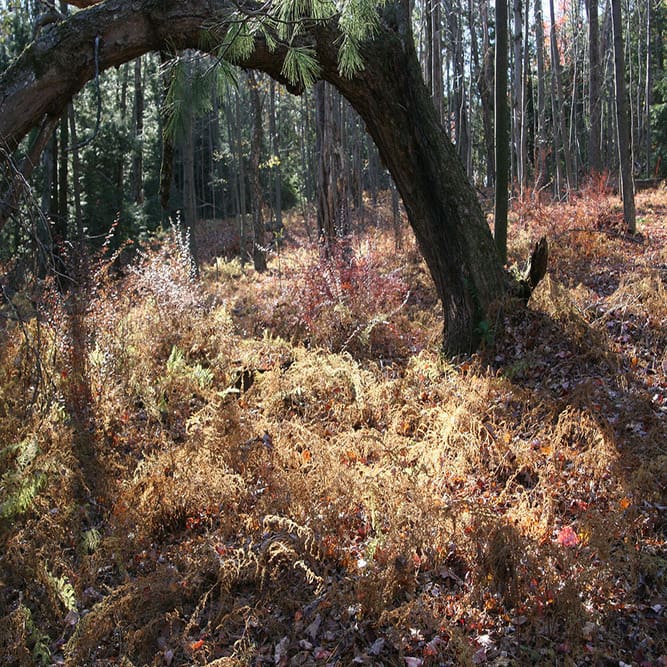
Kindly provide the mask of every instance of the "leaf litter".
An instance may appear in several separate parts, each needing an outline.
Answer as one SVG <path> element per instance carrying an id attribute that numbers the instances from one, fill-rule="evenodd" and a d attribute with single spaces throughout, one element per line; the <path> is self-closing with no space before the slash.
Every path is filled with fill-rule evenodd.
<path id="1" fill-rule="evenodd" d="M 169 238 L 146 252 L 139 266 L 121 281 L 99 274 L 84 315 L 86 409 L 77 413 L 82 385 L 73 381 L 71 316 L 56 304 L 47 317 L 3 332 L 1 389 L 7 417 L 2 424 L 2 569 L 0 650 L 7 664 L 174 665 L 415 665 L 614 664 L 661 665 L 667 663 L 665 527 L 667 359 L 667 250 L 662 211 L 665 190 L 639 194 L 641 242 L 601 231 L 617 205 L 602 192 L 566 204 L 514 207 L 512 252 L 519 257 L 542 232 L 551 238 L 551 272 L 525 309 L 505 303 L 496 315 L 492 339 L 477 355 L 447 360 L 438 353 L 439 319 L 427 273 L 412 243 L 397 254 L 388 233 L 370 232 L 354 244 L 359 275 L 331 264 L 322 283 L 315 249 L 283 247 L 262 276 L 246 268 L 204 270 L 204 281 L 195 285 Z M 302 329 L 291 335 L 281 318 L 305 283 L 314 288 Z M 39 342 L 52 393 L 31 404 L 35 341 Z M 292 237 L 299 237 L 300 221 L 290 219 Z M 370 287 L 363 276 L 379 274 Z"/>

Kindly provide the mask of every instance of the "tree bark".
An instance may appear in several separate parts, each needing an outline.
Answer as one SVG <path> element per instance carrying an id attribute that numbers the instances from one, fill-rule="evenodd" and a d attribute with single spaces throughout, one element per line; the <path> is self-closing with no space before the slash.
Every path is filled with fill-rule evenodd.
<path id="1" fill-rule="evenodd" d="M 261 272 L 265 271 L 267 267 L 263 213 L 262 215 L 263 200 L 260 176 L 260 167 L 263 129 L 262 116 L 262 105 L 259 92 L 259 85 L 254 72 L 249 71 L 247 77 L 253 120 L 253 128 L 251 146 L 251 157 L 250 178 L 252 198 L 252 211 L 253 225 L 252 229 L 253 243 L 253 264 L 256 271 Z"/>
<path id="2" fill-rule="evenodd" d="M 590 125 L 588 151 L 589 170 L 593 173 L 598 173 L 602 172 L 601 147 L 601 96 L 600 63 L 599 28 L 598 11 L 598 0 L 585 0 L 589 23 L 588 29 L 589 37 L 589 103 Z"/>
<path id="3" fill-rule="evenodd" d="M 508 11 L 507 0 L 496 0 L 496 48 L 495 71 L 496 76 L 495 93 L 495 152 L 496 170 L 494 230 L 496 248 L 503 264 L 507 261 L 508 186 L 510 161 L 509 148 L 510 121 L 507 97 L 508 79 Z"/>
<path id="4" fill-rule="evenodd" d="M 315 84 L 316 116 L 317 129 L 316 138 L 316 149 L 318 164 L 317 199 L 317 221 L 320 240 L 324 243 L 326 253 L 332 243 L 349 235 L 349 219 L 347 203 L 348 184 L 346 171 L 344 167 L 340 110 L 340 100 L 335 91 L 325 81 Z"/>
<path id="5" fill-rule="evenodd" d="M 144 99 L 142 73 L 142 59 L 140 57 L 135 60 L 134 75 L 134 104 L 133 109 L 134 139 L 135 143 L 132 161 L 132 197 L 135 204 L 142 205 L 144 201 L 143 180 L 143 130 L 144 122 L 143 118 L 144 108 Z"/>
<path id="6" fill-rule="evenodd" d="M 183 115 L 184 133 L 180 143 L 180 150 L 183 162 L 183 211 L 185 227 L 188 233 L 188 240 L 195 272 L 199 271 L 199 260 L 196 235 L 199 217 L 196 195 L 195 178 L 195 131 L 195 120 L 193 106 L 189 104 L 184 107 Z M 194 75 L 194 61 L 188 57 L 185 64 L 188 72 L 188 80 L 191 81 Z"/>
<path id="7" fill-rule="evenodd" d="M 611 0 L 615 69 L 615 93 L 617 124 L 617 137 L 621 176 L 621 185 L 624 215 L 624 219 L 628 232 L 632 234 L 636 233 L 636 225 L 632 161 L 631 134 L 628 98 L 625 81 L 625 64 L 622 34 L 622 26 L 620 0 Z"/>
<path id="8" fill-rule="evenodd" d="M 338 70 L 338 32 L 333 24 L 312 26 L 301 36 L 317 50 L 322 77 L 338 88 L 361 115 L 401 193 L 409 219 L 442 301 L 445 321 L 444 349 L 451 354 L 472 350 L 480 340 L 480 326 L 490 307 L 505 291 L 504 274 L 491 235 L 475 193 L 454 150 L 444 132 L 423 81 L 413 41 L 408 0 L 385 6 L 382 27 L 373 41 L 366 42 L 361 50 L 366 68 L 352 78 L 342 77 Z M 95 73 L 93 44 L 97 34 L 101 40 L 99 70 L 127 62 L 150 50 L 211 47 L 212 37 L 222 37 L 228 26 L 223 19 L 233 7 L 227 0 L 187 0 L 183 2 L 108 0 L 84 12 L 78 12 L 42 34 L 0 77 L 0 139 L 12 151 L 31 128 L 49 112 L 61 108 Z M 282 70 L 286 49 L 280 44 L 272 52 L 259 37 L 252 52 L 240 65 L 261 70 L 285 84 Z M 218 16 L 218 28 L 212 27 L 211 19 Z"/>
<path id="9" fill-rule="evenodd" d="M 275 80 L 271 79 L 270 86 L 269 134 L 271 139 L 272 166 L 271 171 L 272 175 L 274 195 L 273 202 L 274 217 L 273 226 L 273 231 L 279 235 L 283 230 L 282 211 L 282 184 L 281 169 L 280 146 L 280 138 L 277 125 L 276 92 Z"/>
<path id="10" fill-rule="evenodd" d="M 544 50 L 544 34 L 542 8 L 542 0 L 535 0 L 534 8 L 535 22 L 535 44 L 537 67 L 537 125 L 535 153 L 535 187 L 539 190 L 548 182 L 547 163 L 546 101 Z"/>
<path id="11" fill-rule="evenodd" d="M 556 160 L 559 161 L 559 144 L 562 151 L 565 168 L 567 192 L 575 186 L 571 157 L 566 126 L 563 101 L 561 64 L 557 38 L 554 4 L 554 0 L 549 0 L 550 12 L 550 42 L 552 62 L 552 86 L 554 118 L 558 120 L 554 122 L 554 137 L 556 141 Z"/>
<path id="12" fill-rule="evenodd" d="M 523 64 L 523 9 L 522 0 L 513 0 L 513 21 L 514 25 L 513 40 L 514 61 L 512 123 L 514 143 L 514 151 L 516 158 L 516 176 L 520 195 L 523 195 L 525 183 L 525 167 L 526 163 L 525 154 L 526 150 L 525 129 L 524 75 Z M 526 12 L 529 10 L 526 5 Z"/>

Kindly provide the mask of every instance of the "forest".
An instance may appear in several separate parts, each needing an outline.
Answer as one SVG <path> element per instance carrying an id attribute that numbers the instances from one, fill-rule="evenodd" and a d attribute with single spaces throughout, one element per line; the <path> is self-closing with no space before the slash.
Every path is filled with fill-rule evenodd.
<path id="1" fill-rule="evenodd" d="M 478 0 L 71 0 L 0 0 L 0 661 L 1 665 L 248 666 L 630 665 L 667 666 L 667 52 L 666 0 Z"/>

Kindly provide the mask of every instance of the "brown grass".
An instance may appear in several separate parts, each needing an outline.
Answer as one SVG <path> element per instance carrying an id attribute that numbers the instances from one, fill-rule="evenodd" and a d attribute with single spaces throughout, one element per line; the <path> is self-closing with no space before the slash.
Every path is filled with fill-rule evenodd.
<path id="1" fill-rule="evenodd" d="M 413 247 L 396 254 L 389 234 L 377 231 L 354 242 L 354 272 L 334 262 L 319 276 L 317 249 L 283 247 L 264 276 L 228 261 L 204 269 L 202 282 L 193 282 L 184 250 L 168 238 L 155 245 L 119 280 L 99 271 L 76 307 L 54 294 L 43 300 L 43 316 L 6 330 L 0 369 L 0 474 L 0 650 L 4 664 L 139 665 L 352 665 L 451 664 L 659 664 L 664 659 L 665 527 L 667 360 L 667 302 L 660 212 L 666 204 L 664 192 L 639 194 L 642 245 L 599 228 L 616 205 L 601 192 L 568 204 L 516 208 L 513 253 L 523 254 L 532 238 L 547 230 L 554 250 L 550 273 L 525 311 L 509 305 L 499 313 L 493 341 L 471 358 L 444 360 L 437 351 L 440 323 L 430 283 Z"/>

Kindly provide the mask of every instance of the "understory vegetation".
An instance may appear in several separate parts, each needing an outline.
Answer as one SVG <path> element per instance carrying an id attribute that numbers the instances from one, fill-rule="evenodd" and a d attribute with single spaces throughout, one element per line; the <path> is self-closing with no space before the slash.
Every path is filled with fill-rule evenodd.
<path id="1" fill-rule="evenodd" d="M 144 244 L 129 264 L 105 255 L 82 267 L 77 285 L 62 293 L 47 283 L 17 295 L 2 310 L 0 377 L 0 651 L 5 665 L 361 665 L 667 664 L 666 614 L 667 354 L 667 190 L 638 194 L 638 237 L 624 236 L 620 206 L 602 189 L 591 188 L 568 203 L 515 202 L 511 216 L 510 255 L 525 258 L 534 239 L 546 234 L 551 247 L 550 271 L 525 308 L 507 301 L 484 326 L 484 345 L 477 355 L 448 359 L 439 354 L 442 320 L 434 288 L 406 227 L 401 247 L 387 224 L 368 230 L 326 256 L 306 241 L 302 218 L 287 218 L 285 239 L 271 250 L 268 272 L 259 274 L 236 260 L 211 260 L 195 281 L 185 240 L 171 230 Z"/>

